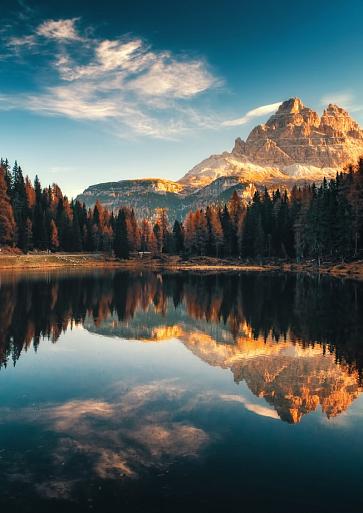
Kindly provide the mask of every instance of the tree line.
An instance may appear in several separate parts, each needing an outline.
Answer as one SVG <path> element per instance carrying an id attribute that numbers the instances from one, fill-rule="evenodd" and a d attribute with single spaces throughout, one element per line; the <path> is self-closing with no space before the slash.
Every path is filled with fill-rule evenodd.
<path id="1" fill-rule="evenodd" d="M 349 168 L 346 173 L 338 173 L 335 179 L 328 182 L 325 178 L 320 186 L 313 185 L 295 186 L 292 190 L 256 191 L 251 202 L 247 206 L 235 191 L 226 205 L 211 204 L 205 208 L 189 212 L 183 222 L 177 220 L 170 226 L 166 209 L 159 209 L 153 222 L 149 219 L 137 220 L 134 210 L 123 206 L 117 214 L 104 207 L 97 201 L 93 209 L 89 209 L 78 201 L 68 199 L 56 183 L 43 189 L 37 176 L 32 184 L 17 163 L 11 168 L 7 160 L 0 161 L 0 246 L 15 246 L 24 252 L 34 249 L 57 251 L 113 251 L 116 257 L 128 259 L 135 251 L 147 252 L 154 255 L 175 254 L 187 257 L 192 256 L 237 257 L 254 259 L 272 257 L 296 259 L 315 258 L 319 261 L 323 258 L 341 259 L 358 257 L 362 250 L 363 238 L 363 158 L 357 166 Z"/>
<path id="2" fill-rule="evenodd" d="M 102 328 L 100 332 L 107 335 L 107 325 L 111 330 L 109 334 L 134 339 L 140 334 L 140 322 L 144 336 L 148 329 L 151 335 L 155 327 L 169 327 L 181 322 L 209 334 L 216 342 L 229 344 L 247 336 L 266 341 L 270 336 L 274 341 L 286 340 L 303 347 L 315 347 L 318 343 L 324 352 L 334 354 L 338 362 L 348 366 L 349 371 L 357 371 L 363 380 L 363 347 L 361 343 L 361 334 L 363 330 L 363 286 L 357 281 L 331 280 L 327 277 L 290 274 L 281 275 L 260 273 L 224 274 L 162 273 L 164 274 L 115 271 L 101 271 L 96 274 L 73 275 L 38 277 L 3 277 L 0 293 L 0 368 L 10 360 L 15 364 L 22 352 L 32 345 L 36 349 L 44 337 L 56 342 L 62 333 L 70 329 L 75 323 L 85 325 L 90 330 Z M 141 312 L 154 314 L 140 317 Z M 131 322 L 136 315 L 136 322 Z"/>

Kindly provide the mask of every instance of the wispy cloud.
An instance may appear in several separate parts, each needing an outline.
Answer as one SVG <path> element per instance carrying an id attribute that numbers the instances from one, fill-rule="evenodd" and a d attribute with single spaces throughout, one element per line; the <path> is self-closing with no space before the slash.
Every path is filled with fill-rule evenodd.
<path id="1" fill-rule="evenodd" d="M 357 103 L 355 96 L 351 91 L 347 90 L 337 91 L 325 94 L 321 99 L 321 103 L 324 107 L 330 104 L 335 104 L 346 109 L 350 112 L 357 112 L 363 110 L 363 105 Z"/>
<path id="2" fill-rule="evenodd" d="M 114 133 L 121 136 L 132 133 L 157 137 L 174 137 L 190 128 L 195 128 L 207 124 L 203 116 L 185 103 L 220 83 L 202 59 L 172 54 L 168 51 L 154 51 L 142 38 L 122 37 L 115 39 L 99 39 L 79 29 L 80 19 L 74 19 L 46 20 L 34 29 L 32 33 L 20 36 L 12 35 L 7 38 L 8 47 L 16 54 L 23 51 L 40 55 L 44 52 L 44 65 L 49 67 L 43 75 L 52 78 L 41 84 L 36 92 L 30 91 L 15 95 L 3 95 L 0 99 L 0 108 L 25 109 L 42 114 L 66 116 L 73 119 L 98 121 L 113 129 Z M 49 45 L 53 45 L 53 58 L 49 60 Z"/>
<path id="3" fill-rule="evenodd" d="M 240 395 L 234 394 L 225 394 L 220 396 L 222 400 L 226 401 L 237 402 L 243 404 L 247 410 L 260 416 L 267 417 L 274 419 L 279 419 L 277 412 L 271 408 L 264 406 L 260 404 L 251 402 L 246 400 L 246 398 Z"/>
<path id="4" fill-rule="evenodd" d="M 37 44 L 36 39 L 33 35 L 27 35 L 25 36 L 15 37 L 10 37 L 8 40 L 8 46 L 10 47 L 19 48 L 26 47 L 30 48 L 36 45 Z"/>
<path id="5" fill-rule="evenodd" d="M 28 408 L 13 410 L 1 407 L 1 420 L 19 418 L 25 423 L 31 423 L 57 433 L 56 444 L 53 448 L 52 486 L 48 480 L 37 480 L 36 489 L 43 495 L 60 498 L 72 497 L 74 476 L 64 471 L 75 455 L 82 455 L 88 463 L 85 467 L 89 478 L 116 479 L 127 478 L 136 479 L 148 469 L 167 470 L 169 466 L 179 459 L 198 457 L 213 440 L 212 436 L 199 426 L 181 419 L 183 408 L 188 406 L 191 397 L 189 391 L 180 386 L 173 380 L 161 380 L 134 386 L 126 391 L 124 382 L 118 390 L 114 386 L 114 395 L 106 399 L 89 398 L 84 400 L 72 400 L 59 404 L 47 404 L 34 415 L 34 409 Z M 31 472 L 21 459 L 21 472 L 12 472 L 12 479 L 26 475 L 32 477 Z M 17 453 L 12 455 L 12 469 L 17 467 Z M 197 402 L 191 407 L 199 411 Z M 195 401 L 197 394 L 191 399 Z"/>
<path id="6" fill-rule="evenodd" d="M 83 38 L 79 34 L 76 25 L 77 18 L 72 18 L 74 19 L 47 20 L 40 24 L 35 32 L 40 36 L 53 39 L 60 40 L 81 41 Z"/>
<path id="7" fill-rule="evenodd" d="M 282 102 L 277 102 L 275 103 L 261 106 L 256 108 L 249 111 L 241 117 L 239 118 L 224 121 L 221 125 L 229 127 L 243 125 L 255 118 L 268 115 L 274 113 L 278 108 Z"/>

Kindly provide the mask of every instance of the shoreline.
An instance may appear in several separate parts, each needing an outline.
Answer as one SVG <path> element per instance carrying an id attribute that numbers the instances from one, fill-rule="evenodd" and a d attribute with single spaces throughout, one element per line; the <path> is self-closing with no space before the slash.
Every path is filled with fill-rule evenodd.
<path id="1" fill-rule="evenodd" d="M 138 258 L 127 260 L 119 260 L 103 254 L 65 253 L 50 254 L 42 253 L 40 254 L 14 255 L 0 254 L 0 271 L 12 272 L 33 271 L 49 271 L 55 269 L 73 270 L 85 269 L 83 270 L 119 269 L 141 271 L 169 271 L 173 272 L 188 271 L 205 273 L 206 272 L 290 272 L 328 275 L 340 278 L 346 278 L 358 280 L 363 280 L 363 260 L 346 263 L 323 263 L 319 269 L 315 262 L 309 261 L 300 263 L 286 262 L 265 262 L 260 264 L 240 261 L 236 259 L 218 259 L 211 257 L 195 257 L 185 260 L 175 256 L 156 258 Z"/>

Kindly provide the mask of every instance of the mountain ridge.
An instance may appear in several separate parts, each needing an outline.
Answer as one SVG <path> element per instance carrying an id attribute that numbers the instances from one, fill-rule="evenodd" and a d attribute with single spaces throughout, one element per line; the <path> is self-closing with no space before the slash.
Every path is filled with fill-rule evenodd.
<path id="1" fill-rule="evenodd" d="M 87 188 L 77 199 L 91 208 L 97 200 L 112 210 L 116 210 L 122 206 L 133 207 L 138 217 L 153 217 L 157 208 L 168 208 L 170 218 L 183 218 L 187 211 L 205 206 L 206 202 L 219 203 L 226 200 L 227 190 L 232 194 L 235 189 L 247 202 L 256 188 L 272 188 L 281 187 L 289 189 L 294 185 L 316 182 L 332 178 L 348 164 L 355 164 L 363 152 L 363 131 L 344 109 L 334 104 L 329 104 L 320 116 L 310 108 L 305 106 L 299 98 L 291 98 L 281 104 L 277 110 L 266 122 L 253 128 L 245 141 L 238 137 L 231 151 L 213 155 L 205 159 L 191 169 L 177 181 L 158 178 L 144 178 L 96 184 Z"/>

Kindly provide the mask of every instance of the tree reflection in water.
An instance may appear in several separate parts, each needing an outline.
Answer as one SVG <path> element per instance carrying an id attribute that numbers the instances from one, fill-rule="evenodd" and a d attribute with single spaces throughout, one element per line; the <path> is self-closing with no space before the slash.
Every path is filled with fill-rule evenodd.
<path id="1" fill-rule="evenodd" d="M 316 410 L 319 405 L 328 417 L 335 416 L 345 410 L 361 391 L 363 360 L 362 340 L 363 336 L 363 288 L 360 284 L 322 277 L 280 274 L 219 274 L 139 273 L 101 271 L 94 273 L 36 276 L 3 276 L 0 289 L 0 362 L 5 367 L 11 360 L 15 364 L 24 351 L 32 345 L 36 349 L 43 338 L 56 342 L 62 333 L 78 323 L 90 331 L 110 336 L 148 341 L 157 341 L 177 338 L 197 356 L 211 365 L 230 369 L 236 382 L 245 381 L 252 392 L 271 404 L 281 419 L 291 423 L 299 422 L 303 414 Z"/>

